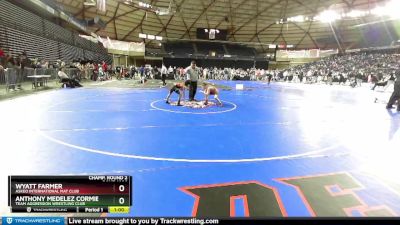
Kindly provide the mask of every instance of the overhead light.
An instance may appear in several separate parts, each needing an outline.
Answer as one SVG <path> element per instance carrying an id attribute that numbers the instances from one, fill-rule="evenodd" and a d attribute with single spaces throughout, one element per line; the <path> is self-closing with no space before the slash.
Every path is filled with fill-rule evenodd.
<path id="1" fill-rule="evenodd" d="M 152 6 L 150 4 L 142 2 L 140 2 L 138 3 L 140 7 L 147 8 L 152 8 Z"/>
<path id="2" fill-rule="evenodd" d="M 276 45 L 270 44 L 269 47 L 271 49 L 276 49 Z"/>
<path id="3" fill-rule="evenodd" d="M 395 19 L 400 18 L 400 13 L 399 15 L 398 10 L 400 6 L 400 2 L 397 0 L 393 0 L 389 2 L 384 6 L 377 7 L 371 10 L 371 13 L 378 16 L 388 16 Z"/>
<path id="4" fill-rule="evenodd" d="M 377 7 L 373 9 L 372 8 L 371 13 L 377 16 L 384 16 L 386 12 L 385 13 L 385 8 L 383 7 Z"/>
<path id="5" fill-rule="evenodd" d="M 95 6 L 97 4 L 95 0 L 86 0 L 83 4 L 86 6 Z"/>
<path id="6" fill-rule="evenodd" d="M 170 9 L 168 8 L 158 8 L 155 12 L 156 14 L 161 16 L 165 15 L 169 15 L 170 13 Z"/>
<path id="7" fill-rule="evenodd" d="M 366 15 L 366 12 L 358 10 L 353 10 L 348 13 L 344 15 L 347 17 L 354 18 L 358 18 Z"/>
<path id="8" fill-rule="evenodd" d="M 304 22 L 305 21 L 305 17 L 301 15 L 298 15 L 300 16 L 291 17 L 287 19 L 287 21 L 296 22 Z"/>
<path id="9" fill-rule="evenodd" d="M 322 22 L 329 23 L 333 22 L 341 18 L 341 16 L 336 12 L 332 10 L 327 10 L 325 11 L 324 11 L 316 17 L 316 19 Z"/>
<path id="10" fill-rule="evenodd" d="M 163 39 L 163 37 L 161 36 L 159 36 L 148 34 L 139 33 L 139 38 L 147 39 L 151 40 L 155 40 L 162 41 Z"/>

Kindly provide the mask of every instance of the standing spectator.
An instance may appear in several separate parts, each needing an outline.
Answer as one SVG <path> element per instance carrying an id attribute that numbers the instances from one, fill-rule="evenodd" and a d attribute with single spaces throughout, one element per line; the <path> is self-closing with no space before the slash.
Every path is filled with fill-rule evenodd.
<path id="1" fill-rule="evenodd" d="M 130 69 L 130 77 L 131 79 L 135 79 L 136 67 L 135 66 L 131 66 Z"/>
<path id="2" fill-rule="evenodd" d="M 23 71 L 25 67 L 29 66 L 29 60 L 26 52 L 25 49 L 19 57 L 19 62 L 21 70 Z"/>
<path id="3" fill-rule="evenodd" d="M 120 80 L 121 78 L 121 66 L 117 65 L 119 66 L 116 66 L 115 71 L 117 80 Z"/>
<path id="4" fill-rule="evenodd" d="M 8 53 L 5 54 L 5 59 L 4 66 L 5 64 L 4 68 L 14 68 L 15 64 L 15 62 L 10 50 L 9 49 Z"/>
<path id="5" fill-rule="evenodd" d="M 333 80 L 332 71 L 329 71 L 327 75 L 327 84 L 332 85 L 333 84 Z"/>
<path id="6" fill-rule="evenodd" d="M 4 67 L 0 64 L 0 77 L 4 77 L 5 75 Z"/>
<path id="7" fill-rule="evenodd" d="M 25 49 L 19 57 L 18 62 L 19 65 L 17 79 L 17 83 L 21 83 L 24 78 L 27 74 L 26 73 L 25 67 L 30 67 L 30 63 L 26 52 Z"/>
<path id="8" fill-rule="evenodd" d="M 145 70 L 144 65 L 142 65 L 139 70 L 140 77 L 141 83 L 144 83 L 145 81 L 145 77 L 144 76 Z"/>
<path id="9" fill-rule="evenodd" d="M 168 71 L 165 65 L 164 66 L 164 62 L 162 65 L 161 72 L 161 77 L 163 84 L 163 86 L 166 86 L 166 76 L 168 72 Z"/>
<path id="10" fill-rule="evenodd" d="M 169 65 L 168 71 L 168 75 L 171 76 L 173 75 L 174 70 L 171 65 L 170 67 Z"/>
<path id="11" fill-rule="evenodd" d="M 104 73 L 105 73 L 107 76 L 109 71 L 108 70 L 108 66 L 105 61 L 102 61 L 102 66 L 101 64 Z"/>
<path id="12" fill-rule="evenodd" d="M 203 73 L 203 78 L 201 79 L 208 79 L 208 69 L 206 68 L 204 68 Z"/>
<path id="13" fill-rule="evenodd" d="M 273 77 L 273 71 L 269 72 L 267 75 L 267 80 L 269 86 L 270 84 L 270 83 Z"/>
<path id="14" fill-rule="evenodd" d="M 183 81 L 185 73 L 185 69 L 183 67 L 181 68 L 180 69 L 180 78 L 178 79 L 182 79 Z"/>
<path id="15" fill-rule="evenodd" d="M 0 64 L 3 68 L 5 64 L 5 60 L 6 56 L 4 51 L 0 45 Z"/>
<path id="16" fill-rule="evenodd" d="M 177 69 L 175 65 L 173 68 L 173 73 L 174 79 L 176 79 Z"/>
<path id="17" fill-rule="evenodd" d="M 158 66 L 154 66 L 152 69 L 153 78 L 152 76 L 153 79 L 159 76 L 159 71 L 157 67 Z"/>
<path id="18" fill-rule="evenodd" d="M 95 81 L 97 81 L 99 77 L 99 67 L 97 63 L 93 63 L 95 64 L 92 64 L 93 70 L 93 75 L 92 79 Z"/>

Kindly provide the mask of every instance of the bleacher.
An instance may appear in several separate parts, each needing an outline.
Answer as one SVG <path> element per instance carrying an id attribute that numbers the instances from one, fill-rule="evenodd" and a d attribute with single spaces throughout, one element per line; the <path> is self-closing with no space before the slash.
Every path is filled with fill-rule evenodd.
<path id="1" fill-rule="evenodd" d="M 184 58 L 187 57 L 193 57 L 198 58 L 209 57 L 211 52 L 216 52 L 215 57 L 223 58 L 224 55 L 231 55 L 231 58 L 252 60 L 256 58 L 256 52 L 254 48 L 248 47 L 243 45 L 235 44 L 225 44 L 214 42 L 169 42 L 164 45 L 166 54 L 172 57 Z M 195 46 L 196 50 L 192 47 Z"/>
<path id="2" fill-rule="evenodd" d="M 4 49 L 10 49 L 12 55 L 17 55 L 21 53 L 25 50 L 28 54 L 28 58 L 35 58 L 44 59 L 53 62 L 59 59 L 66 61 L 70 61 L 81 58 L 98 61 L 105 61 L 111 64 L 112 58 L 107 54 L 107 50 L 102 46 L 80 37 L 75 33 L 21 8 L 7 1 L 0 1 L 0 45 Z"/>
<path id="3" fill-rule="evenodd" d="M 43 30 L 43 20 L 41 17 L 37 16 L 34 14 L 20 8 L 13 4 L 3 0 L 1 1 L 0 2 L 0 19 L 6 22 L 6 24 L 15 24 L 24 28 L 27 28 L 39 33 L 44 31 Z"/>
<path id="4" fill-rule="evenodd" d="M 146 47 L 145 51 L 145 55 L 149 57 L 162 57 L 167 56 L 166 52 L 163 49 L 149 48 Z"/>
<path id="5" fill-rule="evenodd" d="M 189 42 L 174 42 L 170 43 L 166 43 L 165 45 L 165 49 L 166 53 L 172 55 L 176 57 L 186 57 L 189 55 L 195 54 L 194 53 L 194 51 L 193 44 Z"/>
<path id="6" fill-rule="evenodd" d="M 29 58 L 37 58 L 44 59 L 50 61 L 56 61 L 59 57 L 58 49 L 59 47 L 57 41 L 49 40 L 44 38 L 33 34 L 27 33 L 14 29 L 6 27 L 0 23 L 0 33 L 4 33 L 5 38 L 0 39 L 0 45 L 5 49 L 10 49 L 12 55 L 16 55 L 21 54 L 26 49 Z"/>
<path id="7" fill-rule="evenodd" d="M 255 49 L 253 48 L 237 44 L 228 44 L 231 51 L 228 51 L 227 46 L 223 46 L 226 44 L 215 42 L 171 42 L 165 44 L 166 55 L 163 58 L 165 64 L 169 66 L 180 66 L 184 67 L 190 64 L 190 60 L 196 60 L 199 66 L 208 67 L 220 67 L 245 68 L 245 69 L 252 68 L 255 64 L 259 68 L 268 68 L 268 62 L 264 55 L 257 57 Z M 216 53 L 214 56 L 210 55 L 212 51 Z M 173 53 L 172 55 L 167 53 Z"/>
<path id="8" fill-rule="evenodd" d="M 203 42 L 200 42 L 196 43 L 198 53 L 200 54 L 207 55 L 212 51 L 216 52 L 217 55 L 222 55 L 226 54 L 225 49 L 224 51 L 223 45 L 219 43 L 215 43 L 207 42 L 208 43 Z"/>
<path id="9" fill-rule="evenodd" d="M 254 49 L 246 46 L 230 44 L 226 44 L 226 47 L 230 55 L 242 57 L 255 57 L 256 53 Z"/>

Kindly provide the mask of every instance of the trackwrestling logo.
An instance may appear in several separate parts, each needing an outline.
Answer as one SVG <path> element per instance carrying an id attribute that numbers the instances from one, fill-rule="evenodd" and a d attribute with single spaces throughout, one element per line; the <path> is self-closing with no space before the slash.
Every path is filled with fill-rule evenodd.
<path id="1" fill-rule="evenodd" d="M 50 225 L 64 225 L 64 221 L 65 219 L 61 217 L 3 217 L 2 219 L 3 225 Z"/>

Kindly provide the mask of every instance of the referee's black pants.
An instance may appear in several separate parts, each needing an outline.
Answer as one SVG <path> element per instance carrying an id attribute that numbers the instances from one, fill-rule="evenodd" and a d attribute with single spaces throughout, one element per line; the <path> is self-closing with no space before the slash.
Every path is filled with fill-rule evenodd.
<path id="1" fill-rule="evenodd" d="M 189 94 L 189 100 L 192 101 L 194 100 L 196 94 L 197 88 L 197 81 L 190 81 Z"/>
<path id="2" fill-rule="evenodd" d="M 396 101 L 396 100 L 400 101 L 400 88 L 396 87 L 393 93 L 388 102 L 387 107 L 387 108 L 391 108 Z M 399 104 L 400 102 L 398 102 L 397 109 L 397 111 L 400 111 L 400 104 Z"/>
<path id="3" fill-rule="evenodd" d="M 166 74 L 162 74 L 161 77 L 164 87 L 166 84 Z"/>

